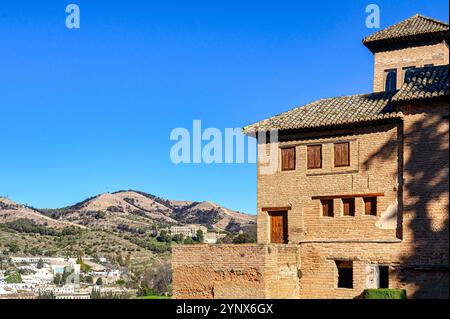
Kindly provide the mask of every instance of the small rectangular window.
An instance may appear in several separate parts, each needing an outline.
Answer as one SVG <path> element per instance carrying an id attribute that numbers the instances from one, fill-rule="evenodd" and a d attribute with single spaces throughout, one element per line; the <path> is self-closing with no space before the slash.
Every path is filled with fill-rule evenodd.
<path id="1" fill-rule="evenodd" d="M 285 148 L 281 149 L 281 155 L 282 161 L 281 159 L 282 165 L 282 169 L 283 171 L 290 170 L 295 170 L 295 156 L 296 152 L 295 151 L 295 147 L 291 147 L 293 148 Z"/>
<path id="2" fill-rule="evenodd" d="M 375 197 L 365 197 L 364 199 L 363 197 L 364 205 L 364 214 L 366 215 L 377 216 L 377 198 Z"/>
<path id="3" fill-rule="evenodd" d="M 346 199 L 342 199 L 343 209 L 343 215 L 346 216 L 355 216 L 355 198 L 344 198 Z"/>
<path id="4" fill-rule="evenodd" d="M 425 64 L 424 67 L 432 67 L 435 65 L 433 64 Z"/>
<path id="5" fill-rule="evenodd" d="M 334 146 L 334 166 L 337 167 L 343 167 L 350 166 L 350 146 L 349 142 L 345 142 L 343 143 L 335 143 Z"/>
<path id="6" fill-rule="evenodd" d="M 323 199 L 321 200 L 322 210 L 322 215 L 325 217 L 333 217 L 334 215 L 334 208 L 333 199 Z"/>
<path id="7" fill-rule="evenodd" d="M 337 287 L 339 288 L 343 288 L 352 289 L 353 287 L 353 262 L 351 261 L 340 261 L 336 260 L 335 262 L 338 270 L 338 282 Z"/>
<path id="8" fill-rule="evenodd" d="M 379 288 L 389 288 L 389 267 L 387 266 L 379 266 L 379 279 L 380 283 L 379 284 Z"/>
<path id="9" fill-rule="evenodd" d="M 322 168 L 322 145 L 310 145 L 308 146 L 307 147 L 307 168 L 310 169 L 315 169 Z"/>
<path id="10" fill-rule="evenodd" d="M 395 91 L 397 88 L 397 70 L 395 69 L 388 69 L 390 70 L 385 70 L 385 91 Z"/>

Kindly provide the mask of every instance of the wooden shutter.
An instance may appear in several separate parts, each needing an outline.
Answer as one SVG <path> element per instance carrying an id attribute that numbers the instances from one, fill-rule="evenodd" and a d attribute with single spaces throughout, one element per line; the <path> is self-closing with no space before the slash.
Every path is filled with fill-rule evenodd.
<path id="1" fill-rule="evenodd" d="M 335 167 L 341 167 L 350 166 L 350 147 L 349 142 L 345 142 L 343 143 L 338 143 L 334 144 L 334 163 Z"/>
<path id="2" fill-rule="evenodd" d="M 343 207 L 343 215 L 346 216 L 355 216 L 355 199 L 353 198 L 349 198 L 345 199 L 342 199 Z"/>
<path id="3" fill-rule="evenodd" d="M 320 145 L 311 145 L 307 147 L 307 168 L 310 169 L 314 169 L 321 168 L 322 166 L 322 146 Z"/>
<path id="4" fill-rule="evenodd" d="M 369 215 L 376 216 L 377 214 L 377 198 L 375 197 L 365 197 L 367 198 L 363 198 L 364 202 L 365 211 L 365 215 Z"/>
<path id="5" fill-rule="evenodd" d="M 282 170 L 295 170 L 295 148 L 293 147 L 291 148 L 285 148 L 281 149 L 282 166 Z"/>
<path id="6" fill-rule="evenodd" d="M 323 199 L 322 201 L 321 199 L 322 210 L 323 216 L 328 217 L 333 217 L 334 215 L 334 210 L 333 199 Z"/>

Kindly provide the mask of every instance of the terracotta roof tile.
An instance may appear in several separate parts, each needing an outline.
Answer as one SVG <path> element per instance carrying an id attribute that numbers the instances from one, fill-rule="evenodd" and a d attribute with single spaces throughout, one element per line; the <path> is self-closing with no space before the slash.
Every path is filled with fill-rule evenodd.
<path id="1" fill-rule="evenodd" d="M 449 65 L 441 65 L 443 66 L 426 67 L 408 70 L 405 76 L 405 82 L 402 86 L 397 94 L 391 99 L 395 102 L 400 101 L 407 101 L 437 97 L 445 96 L 449 96 Z"/>
<path id="2" fill-rule="evenodd" d="M 449 30 L 449 26 L 447 23 L 436 20 L 418 14 L 398 23 L 387 28 L 381 30 L 367 37 L 363 41 L 364 43 L 386 39 L 403 37 L 436 32 L 447 31 Z"/>
<path id="3" fill-rule="evenodd" d="M 394 109 L 395 103 L 399 101 L 410 101 L 418 99 L 424 99 L 449 95 L 448 65 L 439 66 L 419 68 L 408 71 L 406 75 L 406 82 L 398 91 L 346 96 L 331 98 L 321 99 L 303 106 L 296 108 L 248 126 L 244 128 L 244 133 L 248 134 L 260 130 L 296 130 L 313 129 L 360 124 L 367 124 L 379 121 L 401 118 L 403 115 Z"/>

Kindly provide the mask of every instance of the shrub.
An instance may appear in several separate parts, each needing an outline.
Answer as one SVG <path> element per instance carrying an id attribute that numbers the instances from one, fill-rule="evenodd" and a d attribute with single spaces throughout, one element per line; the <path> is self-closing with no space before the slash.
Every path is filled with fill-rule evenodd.
<path id="1" fill-rule="evenodd" d="M 407 299 L 406 291 L 403 289 L 365 289 L 363 293 L 363 299 Z"/>
<path id="2" fill-rule="evenodd" d="M 6 278 L 5 280 L 7 284 L 20 283 L 22 283 L 22 278 L 20 273 L 16 272 L 7 277 Z"/>

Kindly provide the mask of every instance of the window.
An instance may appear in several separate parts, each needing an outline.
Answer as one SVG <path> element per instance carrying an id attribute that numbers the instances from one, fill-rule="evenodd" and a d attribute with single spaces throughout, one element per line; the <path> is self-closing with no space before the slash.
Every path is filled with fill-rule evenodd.
<path id="1" fill-rule="evenodd" d="M 379 266 L 379 288 L 389 288 L 389 267 L 387 266 Z"/>
<path id="2" fill-rule="evenodd" d="M 343 167 L 350 166 L 350 147 L 349 142 L 345 142 L 343 143 L 335 143 L 334 146 L 334 166 L 337 167 Z"/>
<path id="3" fill-rule="evenodd" d="M 406 67 L 403 67 L 403 74 L 404 82 L 406 82 L 406 76 L 408 71 L 411 70 L 415 69 L 415 66 L 410 66 Z"/>
<path id="4" fill-rule="evenodd" d="M 283 171 L 288 170 L 295 170 L 295 147 L 290 147 L 292 148 L 285 148 L 281 149 L 282 169 Z"/>
<path id="5" fill-rule="evenodd" d="M 323 199 L 321 200 L 322 210 L 322 215 L 325 217 L 333 217 L 334 215 L 334 208 L 333 199 Z"/>
<path id="6" fill-rule="evenodd" d="M 424 67 L 432 67 L 435 65 L 433 64 L 425 64 Z"/>
<path id="7" fill-rule="evenodd" d="M 346 199 L 342 199 L 343 209 L 343 215 L 346 216 L 355 216 L 355 198 L 344 198 Z"/>
<path id="8" fill-rule="evenodd" d="M 322 168 L 322 146 L 320 145 L 311 145 L 307 146 L 307 168 L 309 169 L 313 169 Z"/>
<path id="9" fill-rule="evenodd" d="M 385 91 L 395 91 L 397 87 L 397 70 L 395 69 L 391 69 L 389 70 L 385 70 Z"/>
<path id="10" fill-rule="evenodd" d="M 353 287 L 353 262 L 351 261 L 340 261 L 336 260 L 335 262 L 338 270 L 338 282 L 337 287 L 339 288 L 343 288 L 352 289 Z"/>
<path id="11" fill-rule="evenodd" d="M 364 205 L 364 214 L 366 215 L 377 216 L 377 198 L 375 197 L 365 197 L 364 199 L 363 197 Z"/>

